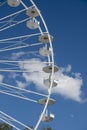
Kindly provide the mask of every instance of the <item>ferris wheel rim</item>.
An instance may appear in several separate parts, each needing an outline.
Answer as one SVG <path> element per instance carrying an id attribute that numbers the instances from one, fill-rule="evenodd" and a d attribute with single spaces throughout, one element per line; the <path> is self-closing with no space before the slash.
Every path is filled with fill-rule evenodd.
<path id="1" fill-rule="evenodd" d="M 51 78 L 51 82 L 49 91 L 47 100 L 41 115 L 34 129 L 34 130 L 38 130 L 37 129 L 40 123 L 47 108 L 48 104 L 48 102 L 50 98 L 52 87 L 53 80 L 54 70 L 54 58 L 53 51 L 52 42 L 51 41 L 49 32 L 46 24 L 44 19 L 43 18 L 43 17 L 40 12 L 38 8 L 34 2 L 32 1 L 34 0 L 30 0 L 31 2 L 36 8 L 42 20 L 46 30 L 48 34 L 50 45 L 50 46 L 52 50 L 51 54 L 52 58 L 52 69 Z"/>

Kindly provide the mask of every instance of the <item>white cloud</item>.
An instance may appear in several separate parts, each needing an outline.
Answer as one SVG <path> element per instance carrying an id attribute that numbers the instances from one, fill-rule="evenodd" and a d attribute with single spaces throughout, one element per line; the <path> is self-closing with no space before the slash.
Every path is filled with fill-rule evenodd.
<path id="1" fill-rule="evenodd" d="M 68 64 L 66 67 L 60 67 L 61 71 L 61 72 L 65 72 L 69 73 L 71 71 L 72 67 L 72 66 Z"/>
<path id="2" fill-rule="evenodd" d="M 28 73 L 23 73 L 23 76 L 26 81 L 26 82 L 30 84 L 30 83 L 34 83 L 35 84 L 38 89 L 39 87 L 39 90 L 44 90 L 48 89 L 44 86 L 43 81 L 43 79 L 48 78 L 49 74 L 44 73 L 42 70 L 42 68 L 46 65 L 38 59 L 31 59 L 26 63 L 22 63 L 24 64 L 20 63 L 20 67 L 28 70 L 30 72 Z"/>
<path id="3" fill-rule="evenodd" d="M 83 81 L 81 77 L 77 78 L 79 77 L 74 77 L 61 73 L 61 71 L 57 73 L 56 74 L 55 78 L 59 80 L 57 88 L 54 88 L 53 91 L 55 93 L 57 93 L 65 97 L 66 98 L 72 99 L 80 102 L 81 100 L 82 102 L 81 94 L 82 96 L 81 86 L 82 88 Z"/>
<path id="4" fill-rule="evenodd" d="M 20 68 L 27 70 L 30 72 L 41 72 L 42 71 L 42 67 L 46 65 L 38 59 L 34 58 L 32 59 L 30 59 L 19 63 Z"/>
<path id="5" fill-rule="evenodd" d="M 13 53 L 11 57 L 12 60 L 14 60 L 18 59 L 26 53 L 23 52 L 19 52 L 17 53 Z"/>
<path id="6" fill-rule="evenodd" d="M 66 72 L 70 72 L 72 68 L 71 65 L 68 65 L 66 68 Z"/>
<path id="7" fill-rule="evenodd" d="M 21 88 L 25 88 L 25 86 L 26 84 L 20 81 L 16 81 L 18 87 Z"/>
<path id="8" fill-rule="evenodd" d="M 83 81 L 80 75 L 80 73 L 72 73 L 71 71 L 71 67 L 72 69 L 71 65 L 68 65 L 68 66 L 64 68 L 65 67 L 60 67 L 58 72 L 56 72 L 54 77 L 57 81 L 58 79 L 58 83 L 57 87 L 56 87 L 52 89 L 52 93 L 54 93 L 59 94 L 65 98 L 74 100 L 80 102 L 82 101 L 82 97 L 81 99 L 82 94 L 82 90 L 81 90 L 83 83 Z M 42 70 L 43 66 L 45 66 L 45 64 L 43 64 L 43 62 L 38 59 L 31 59 L 26 63 L 24 62 L 19 64 L 21 69 L 22 68 L 23 68 L 27 70 L 27 69 L 31 72 L 27 73 L 23 73 L 23 75 L 22 75 L 26 81 L 26 82 L 30 84 L 30 83 L 34 83 L 37 89 L 42 90 L 42 91 L 47 89 L 47 87 L 43 84 L 43 80 L 49 78 L 49 74 L 44 73 Z"/>

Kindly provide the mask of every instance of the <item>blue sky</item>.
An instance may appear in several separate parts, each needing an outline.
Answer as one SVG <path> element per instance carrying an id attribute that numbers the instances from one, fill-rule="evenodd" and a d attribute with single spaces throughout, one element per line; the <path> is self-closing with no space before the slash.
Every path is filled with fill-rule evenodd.
<path id="1" fill-rule="evenodd" d="M 47 24 L 50 34 L 54 36 L 53 43 L 53 44 L 55 63 L 58 67 L 59 66 L 60 71 L 59 72 L 55 74 L 55 78 L 59 81 L 58 84 L 57 88 L 54 89 L 52 95 L 53 98 L 56 99 L 56 103 L 52 106 L 49 106 L 49 112 L 51 112 L 55 114 L 55 119 L 50 123 L 43 123 L 41 124 L 39 130 L 41 127 L 48 126 L 52 126 L 53 130 L 87 130 L 87 122 L 86 124 L 87 116 L 87 100 L 86 102 L 87 94 L 87 80 L 86 82 L 87 76 L 87 69 L 86 71 L 87 63 L 86 57 L 87 53 L 87 50 L 86 52 L 87 44 L 86 46 L 87 40 L 87 0 L 51 0 L 50 2 L 46 0 L 45 1 L 35 0 L 34 0 L 38 6 Z M 0 104 L 0 110 L 5 112 L 17 119 L 30 125 L 35 125 L 36 121 L 37 120 L 42 109 L 42 106 L 39 105 L 34 103 L 25 101 L 5 95 L 1 94 L 0 97 L 1 106 Z M 21 78 L 19 75 L 17 75 L 10 73 L 2 73 L 1 71 L 0 76 L 0 80 L 15 86 L 16 85 L 26 87 L 30 86 L 31 89 L 37 91 L 41 92 L 45 91 L 45 87 L 44 89 L 42 83 L 43 82 L 38 81 L 36 72 L 34 75 L 28 75 L 24 73 Z M 35 61 L 40 63 L 39 69 L 43 66 L 41 61 L 45 59 L 39 60 L 38 57 L 34 54 L 33 55 L 31 51 L 37 51 L 37 48 L 28 48 L 30 49 L 25 49 L 26 53 L 27 54 L 23 53 L 23 49 L 21 49 L 19 54 L 19 51 L 14 51 L 1 53 L 1 55 L 0 59 L 5 59 L 9 57 L 10 55 L 10 60 L 14 60 L 25 59 L 35 58 Z M 23 28 L 20 24 L 20 26 L 18 26 L 2 32 L 0 32 L 0 39 L 7 37 L 16 36 L 16 34 L 21 35 L 24 33 L 25 26 L 24 24 Z M 3 5 L 3 10 L 1 7 L 0 13 L 2 11 L 3 12 L 0 18 L 5 15 L 9 14 L 13 11 L 11 7 L 11 10 L 7 5 Z M 26 29 L 25 34 L 32 33 Z M 34 97 L 34 99 L 38 99 L 38 97 L 32 95 L 28 95 Z M 31 69 L 35 67 L 31 66 L 33 67 L 28 67 L 28 69 Z M 5 13 L 4 9 L 8 10 Z M 21 5 L 19 8 L 22 9 Z M 34 68 L 37 69 L 38 69 L 38 67 Z M 18 18 L 22 17 L 22 15 Z M 26 41 L 26 43 L 28 42 L 30 41 Z M 41 76 L 40 74 L 37 76 Z M 35 87 L 35 83 L 36 81 L 36 85 Z M 31 62 L 32 60 L 28 61 Z M 1 63 L 0 66 L 2 67 Z M 42 81 L 42 77 L 41 80 Z"/>

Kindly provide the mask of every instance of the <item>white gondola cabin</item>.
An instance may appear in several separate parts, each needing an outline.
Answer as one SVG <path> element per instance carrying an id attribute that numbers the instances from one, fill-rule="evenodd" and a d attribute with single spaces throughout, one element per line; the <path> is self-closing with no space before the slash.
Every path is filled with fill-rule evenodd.
<path id="1" fill-rule="evenodd" d="M 7 0 L 8 5 L 12 7 L 16 7 L 20 5 L 21 1 L 22 0 Z"/>
<path id="2" fill-rule="evenodd" d="M 39 26 L 40 22 L 35 19 L 31 19 L 26 22 L 26 26 L 30 29 L 37 29 Z"/>

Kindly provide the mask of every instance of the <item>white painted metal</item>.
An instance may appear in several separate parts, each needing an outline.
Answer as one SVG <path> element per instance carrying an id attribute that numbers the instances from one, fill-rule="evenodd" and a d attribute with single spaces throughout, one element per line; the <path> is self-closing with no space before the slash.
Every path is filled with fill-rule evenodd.
<path id="1" fill-rule="evenodd" d="M 53 120 L 55 116 L 53 115 L 55 114 L 52 114 L 48 115 L 44 115 L 42 119 L 42 121 L 47 122 L 49 122 Z"/>
<path id="2" fill-rule="evenodd" d="M 40 33 L 35 34 L 34 36 L 39 34 L 39 36 L 37 40 L 41 43 L 36 43 L 29 45 L 20 46 L 18 47 L 6 48 L 0 51 L 1 52 L 3 52 L 16 49 L 16 50 L 21 48 L 25 48 L 29 46 L 31 46 L 40 45 L 44 43 L 46 45 L 48 43 L 49 43 L 50 49 L 44 48 L 46 49 L 42 48 L 39 49 L 39 53 L 43 56 L 48 56 L 48 58 L 49 66 L 47 66 L 43 68 L 42 68 L 44 72 L 49 73 L 50 73 L 50 80 L 51 78 L 50 82 L 46 81 L 48 82 L 49 90 L 47 97 L 48 98 L 42 99 L 41 99 L 37 102 L 40 104 L 44 105 L 44 107 L 40 117 L 36 124 L 34 128 L 34 130 L 37 130 L 39 126 L 41 121 L 42 121 L 43 116 L 46 110 L 48 105 L 50 104 L 54 104 L 55 100 L 54 100 L 50 98 L 51 94 L 52 87 L 55 86 L 56 82 L 54 82 L 53 78 L 54 72 L 57 72 L 58 70 L 59 69 L 55 66 L 54 65 L 54 57 L 52 44 L 53 38 L 49 33 L 47 26 L 44 19 L 43 18 L 41 14 L 41 13 L 38 8 L 35 4 L 33 0 L 30 0 L 30 1 L 32 5 L 33 6 L 29 8 L 24 4 L 26 3 L 22 3 L 25 1 L 15 0 L 9 0 L 7 1 L 10 6 L 15 7 L 16 7 L 21 3 L 24 7 L 26 11 L 26 15 L 30 17 L 34 18 L 35 21 L 37 16 L 39 16 L 42 21 L 43 24 L 46 31 L 47 32 L 43 32 L 41 27 L 40 26 L 39 22 L 33 21 L 33 22 L 28 19 L 30 18 L 26 19 L 24 19 L 20 21 L 15 24 L 13 24 L 9 26 L 7 26 L 1 29 L 0 31 L 3 31 L 17 25 L 26 21 L 27 20 L 27 25 L 30 29 L 34 29 L 38 28 L 40 32 Z M 20 37 L 23 38 L 25 37 L 26 39 L 26 36 L 17 36 L 19 37 L 15 37 L 6 39 L 1 39 L 0 42 L 5 43 L 5 41 L 13 40 L 15 39 L 19 39 Z M 18 70 L 14 70 L 8 69 L 10 70 L 6 69 L 3 69 L 0 71 L 4 72 L 8 71 L 11 72 L 9 71 L 16 72 L 22 72 L 24 71 Z M 54 118 L 54 115 L 50 114 L 50 116 L 46 118 L 50 121 Z M 4 18 L 9 18 L 14 15 L 12 14 L 10 15 L 0 19 L 1 20 L 6 19 Z M 2 91 L 2 93 L 6 94 L 10 94 L 8 92 Z M 14 3 L 12 4 L 11 2 L 13 1 Z M 19 97 L 19 98 L 21 97 L 17 96 L 15 97 Z M 19 12 L 14 13 L 16 14 Z M 28 34 L 27 39 L 29 36 Z M 12 94 L 9 95 L 12 96 Z M 24 97 L 24 98 L 28 99 L 25 97 Z M 32 101 L 34 101 L 33 99 Z M 14 97 L 14 94 L 13 95 Z"/>

